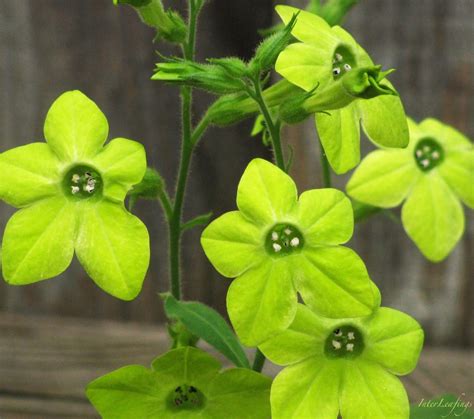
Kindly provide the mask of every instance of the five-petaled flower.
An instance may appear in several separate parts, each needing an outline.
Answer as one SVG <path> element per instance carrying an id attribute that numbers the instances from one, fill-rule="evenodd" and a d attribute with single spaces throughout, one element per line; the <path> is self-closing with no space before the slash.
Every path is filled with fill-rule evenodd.
<path id="1" fill-rule="evenodd" d="M 352 36 L 339 26 L 330 27 L 323 19 L 311 13 L 287 6 L 277 6 L 277 11 L 286 24 L 298 12 L 297 22 L 292 33 L 300 42 L 289 45 L 280 55 L 276 64 L 276 71 L 290 82 L 309 92 L 316 89 L 314 97 L 325 96 L 326 91 L 331 92 L 327 98 L 334 103 L 328 103 L 326 108 L 316 114 L 316 124 L 318 133 L 329 161 L 336 173 L 343 173 L 355 167 L 360 160 L 360 121 L 367 136 L 375 143 L 387 147 L 405 147 L 408 143 L 408 131 L 403 107 L 398 95 L 384 95 L 366 99 L 363 92 L 359 97 L 353 96 L 349 104 L 345 98 L 336 97 L 332 92 L 333 85 L 342 82 L 345 76 L 358 69 L 375 67 L 373 61 Z M 380 82 L 379 88 L 385 87 L 390 91 L 393 87 L 387 79 Z"/>
<path id="2" fill-rule="evenodd" d="M 238 186 L 237 203 L 239 210 L 226 213 L 211 223 L 204 231 L 201 240 L 204 251 L 216 269 L 225 277 L 237 277 L 230 286 L 227 297 L 227 307 L 230 318 L 237 333 L 244 344 L 252 347 L 288 327 L 296 313 L 298 291 L 306 303 L 325 316 L 332 317 L 362 316 L 370 314 L 379 303 L 380 297 L 378 290 L 372 282 L 361 259 L 350 249 L 339 245 L 348 241 L 353 234 L 353 213 L 350 201 L 342 192 L 334 189 L 307 190 L 298 199 L 296 186 L 291 177 L 269 162 L 261 159 L 254 159 L 247 167 Z"/>
<path id="3" fill-rule="evenodd" d="M 47 115 L 44 128 L 46 143 L 38 142 L 15 148 L 0 154 L 0 170 L 3 178 L 0 184 L 0 198 L 9 204 L 21 209 L 12 216 L 6 227 L 3 240 L 2 261 L 3 276 L 8 283 L 15 285 L 28 284 L 57 276 L 69 266 L 75 252 L 79 260 L 95 283 L 105 291 L 119 298 L 127 300 L 135 298 L 140 291 L 149 263 L 149 239 L 147 229 L 140 220 L 126 211 L 123 204 L 126 195 L 133 185 L 140 182 L 146 170 L 146 158 L 143 146 L 137 142 L 121 138 L 114 139 L 103 147 L 108 135 L 108 122 L 96 104 L 79 91 L 71 91 L 63 94 L 53 103 Z"/>
<path id="4" fill-rule="evenodd" d="M 470 208 L 474 208 L 474 150 L 473 143 L 457 130 L 432 118 L 423 121 L 418 125 L 409 119 L 410 143 L 408 149 L 398 150 L 377 150 L 368 155 L 354 173 L 347 186 L 348 194 L 362 202 L 385 208 L 398 206 L 406 199 L 402 209 L 402 222 L 407 233 L 427 258 L 432 261 L 440 261 L 448 255 L 459 240 L 464 230 L 464 215 L 460 199 Z"/>
<path id="5" fill-rule="evenodd" d="M 87 388 L 87 396 L 104 419 L 128 419 L 132 418 L 149 419 L 179 418 L 240 419 L 244 418 L 255 419 L 270 418 L 270 408 L 269 397 L 271 382 L 270 378 L 245 368 L 234 368 L 220 372 L 221 366 L 217 360 L 208 354 L 194 347 L 183 347 L 171 351 L 157 358 L 152 364 L 152 370 L 138 365 L 126 366 L 97 379 L 90 383 Z"/>
<path id="6" fill-rule="evenodd" d="M 401 382 L 395 375 L 405 375 L 412 371 L 416 365 L 423 343 L 423 331 L 415 320 L 406 314 L 393 309 L 382 307 L 368 317 L 336 320 L 320 317 L 306 306 L 299 304 L 297 314 L 289 329 L 258 346 L 272 362 L 286 367 L 274 380 L 271 392 L 272 418 L 277 419 L 305 418 L 324 419 L 337 419 L 339 412 L 344 419 L 409 419 L 409 405 L 406 392 Z"/>

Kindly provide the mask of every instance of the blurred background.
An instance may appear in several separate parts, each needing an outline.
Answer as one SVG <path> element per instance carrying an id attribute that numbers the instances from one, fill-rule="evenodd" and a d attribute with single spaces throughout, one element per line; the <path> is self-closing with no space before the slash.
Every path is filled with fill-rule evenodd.
<path id="1" fill-rule="evenodd" d="M 152 43 L 154 31 L 142 25 L 133 10 L 127 7 L 112 7 L 112 0 L 0 0 L 0 151 L 43 139 L 42 129 L 45 115 L 52 101 L 65 90 L 80 89 L 94 100 L 109 118 L 110 138 L 121 136 L 144 142 L 150 165 L 158 169 L 171 186 L 175 178 L 179 146 L 179 102 L 177 89 L 149 80 L 157 57 L 155 50 L 168 54 L 175 53 L 171 47 Z M 397 70 L 391 78 L 401 94 L 408 114 L 417 120 L 430 116 L 438 118 L 473 137 L 474 2 L 470 0 L 363 0 L 348 15 L 345 25 L 377 62 Z M 467 211 L 466 233 L 454 252 L 441 264 L 427 262 L 404 233 L 402 226 L 380 214 L 357 227 L 351 246 L 362 256 L 374 281 L 381 287 L 384 304 L 406 311 L 423 323 L 429 344 L 474 347 L 474 216 Z M 157 293 L 167 290 L 167 231 L 157 202 L 140 202 L 135 210 L 148 226 L 152 237 L 152 261 L 143 291 L 134 302 L 121 302 L 98 290 L 76 261 L 61 277 L 25 287 L 12 287 L 0 280 L 0 312 L 33 316 L 54 316 L 156 323 L 165 321 Z M 211 129 L 199 146 L 193 163 L 185 214 L 190 217 L 212 210 L 216 216 L 235 208 L 236 185 L 247 163 L 255 156 L 270 158 L 271 154 L 259 139 L 249 137 L 252 120 L 226 129 Z M 205 7 L 199 28 L 198 55 L 200 59 L 233 55 L 248 59 L 259 41 L 257 30 L 276 22 L 272 0 L 213 0 Z M 200 229 L 195 229 L 184 237 L 184 294 L 187 299 L 197 299 L 225 312 L 225 294 L 230 281 L 219 276 L 206 259 L 199 244 Z M 300 191 L 322 186 L 316 135 L 312 123 L 285 129 L 286 142 L 295 149 L 295 162 L 292 172 Z M 0 228 L 2 232 L 14 209 L 0 203 Z M 205 111 L 209 96 L 197 94 L 196 117 Z M 336 185 L 343 189 L 347 178 L 337 178 Z M 363 153 L 372 147 L 363 139 Z M 182 0 L 172 2 L 179 8 L 185 5 Z"/>

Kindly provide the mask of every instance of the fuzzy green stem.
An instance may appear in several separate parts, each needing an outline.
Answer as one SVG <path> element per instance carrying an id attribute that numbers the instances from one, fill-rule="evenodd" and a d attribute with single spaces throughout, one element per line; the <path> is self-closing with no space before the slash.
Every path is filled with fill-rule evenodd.
<path id="1" fill-rule="evenodd" d="M 257 372 L 261 372 L 265 363 L 266 359 L 263 353 L 257 348 L 253 364 L 252 369 Z"/>
<path id="2" fill-rule="evenodd" d="M 282 148 L 281 141 L 280 130 L 281 132 L 281 124 L 278 122 L 274 122 L 264 97 L 263 97 L 260 78 L 258 76 L 254 81 L 255 92 L 251 95 L 258 105 L 261 112 L 263 116 L 268 129 L 269 130 L 275 161 L 279 168 L 286 172 L 287 168 L 286 166 Z"/>

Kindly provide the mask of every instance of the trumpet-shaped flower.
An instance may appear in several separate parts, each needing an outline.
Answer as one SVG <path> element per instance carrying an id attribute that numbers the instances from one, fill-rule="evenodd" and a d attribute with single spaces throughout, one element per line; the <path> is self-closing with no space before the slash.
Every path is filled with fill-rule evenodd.
<path id="1" fill-rule="evenodd" d="M 306 306 L 300 304 L 295 318 L 289 329 L 263 343 L 259 348 L 272 362 L 285 367 L 274 380 L 271 391 L 272 419 L 296 419 L 303 418 L 326 419 L 337 419 L 339 414 L 345 419 L 409 419 L 409 406 L 407 394 L 401 382 L 395 375 L 405 375 L 412 371 L 416 365 L 423 343 L 423 331 L 414 319 L 399 311 L 383 307 L 375 311 L 371 316 L 354 319 L 329 319 L 318 316 Z"/>
<path id="2" fill-rule="evenodd" d="M 126 366 L 97 379 L 90 383 L 87 388 L 87 396 L 103 419 L 162 419 L 173 418 L 190 419 L 195 418 L 218 419 L 267 419 L 271 416 L 269 398 L 271 379 L 249 369 L 235 368 L 220 372 L 221 366 L 218 361 L 206 353 L 194 347 L 183 347 L 164 354 L 153 362 L 151 370 L 139 365 Z"/>
<path id="3" fill-rule="evenodd" d="M 270 336 L 287 328 L 295 316 L 298 291 L 306 303 L 325 316 L 332 317 L 362 316 L 370 314 L 379 303 L 380 297 L 378 290 L 372 282 L 361 259 L 352 250 L 338 245 L 349 241 L 353 232 L 353 214 L 350 200 L 341 192 L 334 189 L 309 190 L 297 197 L 296 186 L 291 177 L 266 160 L 254 159 L 247 167 L 238 186 L 237 203 L 239 210 L 226 213 L 211 223 L 204 231 L 201 240 L 206 255 L 217 270 L 225 277 L 237 277 L 230 286 L 227 297 L 228 313 L 235 329 L 243 343 L 250 346 L 260 343 Z"/>
<path id="4" fill-rule="evenodd" d="M 410 135 L 410 143 L 408 149 L 398 150 L 377 150 L 368 155 L 354 173 L 347 185 L 348 194 L 362 202 L 385 208 L 395 207 L 405 201 L 402 210 L 402 222 L 407 233 L 426 257 L 432 261 L 440 261 L 450 253 L 463 234 L 465 223 L 461 200 L 469 207 L 474 209 L 474 150 L 473 143 L 457 130 L 432 118 L 423 121 L 418 125 L 409 119 Z"/>
<path id="5" fill-rule="evenodd" d="M 360 122 L 368 138 L 378 145 L 389 147 L 405 147 L 408 143 L 408 131 L 403 107 L 398 95 L 387 95 L 385 91 L 393 91 L 393 87 L 388 80 L 374 80 L 370 75 L 374 70 L 378 71 L 370 57 L 356 41 L 345 30 L 338 26 L 331 27 L 321 18 L 311 13 L 287 6 L 277 6 L 277 11 L 286 24 L 298 12 L 297 21 L 292 33 L 299 42 L 289 45 L 280 55 L 276 64 L 276 69 L 285 79 L 309 92 L 315 90 L 314 97 L 315 101 L 320 96 L 328 99 L 327 103 L 317 105 L 322 107 L 316 115 L 316 124 L 319 136 L 329 161 L 336 173 L 343 173 L 355 167 L 360 160 Z M 370 90 L 360 90 L 358 78 L 353 78 L 356 85 L 352 88 L 343 81 L 349 75 L 364 68 L 371 69 L 366 76 L 365 86 Z M 334 88 L 339 82 L 344 88 L 338 89 Z M 341 91 L 336 96 L 333 91 Z M 377 93 L 383 95 L 374 97 Z"/>
<path id="6" fill-rule="evenodd" d="M 38 142 L 15 148 L 0 154 L 0 170 L 2 177 L 0 184 L 0 198 L 9 204 L 20 209 L 8 222 L 3 239 L 2 265 L 4 280 L 13 285 L 28 284 L 57 276 L 68 267 L 75 253 L 89 275 L 100 288 L 117 297 L 128 300 L 136 297 L 141 288 L 149 263 L 149 239 L 147 229 L 140 220 L 126 211 L 123 204 L 127 191 L 142 179 L 146 169 L 146 158 L 143 146 L 137 142 L 121 138 L 114 139 L 103 147 L 108 135 L 108 122 L 95 103 L 77 90 L 62 94 L 53 104 L 46 117 L 44 132 L 46 143 Z"/>

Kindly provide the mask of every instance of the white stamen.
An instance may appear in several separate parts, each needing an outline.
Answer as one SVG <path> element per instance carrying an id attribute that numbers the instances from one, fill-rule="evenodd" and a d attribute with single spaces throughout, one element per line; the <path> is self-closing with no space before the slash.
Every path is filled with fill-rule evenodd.
<path id="1" fill-rule="evenodd" d="M 287 228 L 284 230 L 284 232 L 286 235 L 290 235 L 292 233 L 291 229 Z"/>
<path id="2" fill-rule="evenodd" d="M 96 186 L 88 184 L 86 185 L 85 185 L 83 189 L 85 189 L 83 190 L 89 193 L 92 193 L 94 191 L 95 187 Z"/>
<path id="3" fill-rule="evenodd" d="M 344 64 L 344 69 L 347 71 L 351 70 L 352 66 L 351 68 L 350 64 L 346 64 L 348 63 Z"/>
<path id="4" fill-rule="evenodd" d="M 335 75 L 339 75 L 341 71 L 339 67 L 335 67 L 334 69 L 333 67 L 333 74 Z"/>
<path id="5" fill-rule="evenodd" d="M 273 243 L 273 248 L 275 252 L 280 252 L 282 248 L 279 244 L 275 243 Z"/>
<path id="6" fill-rule="evenodd" d="M 421 150 L 417 150 L 416 152 L 416 156 L 419 157 L 421 157 L 423 153 Z"/>
<path id="7" fill-rule="evenodd" d="M 348 338 L 349 340 L 353 340 L 355 339 L 354 332 L 349 332 L 348 334 Z"/>
<path id="8" fill-rule="evenodd" d="M 335 349 L 337 350 L 341 348 L 341 346 L 342 346 L 340 342 L 336 340 L 334 340 L 333 339 L 332 344 L 334 348 Z"/>
<path id="9" fill-rule="evenodd" d="M 76 186 L 72 186 L 71 189 L 72 194 L 77 194 L 79 192 L 80 188 Z"/>
<path id="10" fill-rule="evenodd" d="M 271 236 L 273 241 L 277 241 L 279 237 L 277 232 L 272 232 L 272 235 Z"/>
<path id="11" fill-rule="evenodd" d="M 339 337 L 343 335 L 341 334 L 343 334 L 341 330 L 338 330 L 336 334 L 335 332 L 334 335 Z"/>
<path id="12" fill-rule="evenodd" d="M 346 345 L 346 350 L 350 352 L 352 352 L 354 348 L 354 344 L 350 343 Z"/>
<path id="13" fill-rule="evenodd" d="M 335 57 L 336 61 L 342 61 L 343 58 L 341 54 L 337 53 L 336 52 Z"/>
<path id="14" fill-rule="evenodd" d="M 428 146 L 424 146 L 423 149 L 423 151 L 427 153 L 428 152 L 430 151 L 430 147 Z"/>
<path id="15" fill-rule="evenodd" d="M 290 244 L 292 247 L 296 247 L 299 246 L 300 242 L 299 238 L 298 237 L 294 237 L 290 242 Z"/>
<path id="16" fill-rule="evenodd" d="M 74 183 L 78 183 L 80 180 L 80 176 L 78 174 L 74 174 L 72 177 L 72 182 Z"/>
<path id="17" fill-rule="evenodd" d="M 91 173 L 90 172 L 86 172 L 85 175 L 86 179 L 88 179 L 92 177 Z"/>
<path id="18" fill-rule="evenodd" d="M 440 155 L 438 151 L 434 151 L 431 155 L 434 160 L 435 158 L 435 160 L 439 159 Z"/>
<path id="19" fill-rule="evenodd" d="M 421 161 L 421 165 L 424 167 L 428 167 L 430 163 L 428 159 L 425 159 Z"/>

